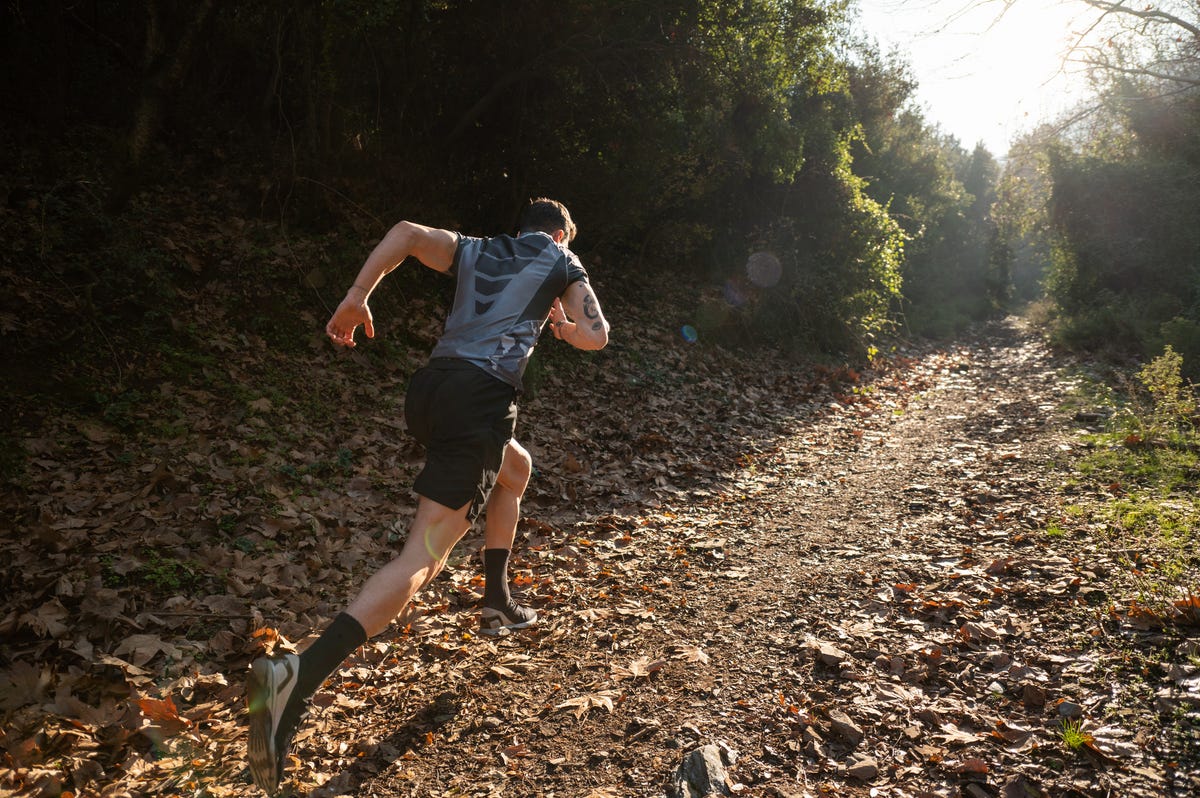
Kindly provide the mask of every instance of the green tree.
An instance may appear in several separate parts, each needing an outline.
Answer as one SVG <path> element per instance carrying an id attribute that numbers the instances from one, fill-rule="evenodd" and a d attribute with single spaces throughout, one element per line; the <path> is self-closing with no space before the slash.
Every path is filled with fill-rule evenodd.
<path id="1" fill-rule="evenodd" d="M 869 195 L 885 206 L 901 226 L 907 239 L 903 268 L 904 313 L 911 328 L 920 334 L 951 335 L 968 323 L 985 317 L 1004 299 L 1008 281 L 988 257 L 989 243 L 993 239 L 991 215 L 999 169 L 995 159 L 980 145 L 967 154 L 952 137 L 945 136 L 923 118 L 912 99 L 916 87 L 905 64 L 894 57 L 886 58 L 867 48 L 851 70 L 850 85 L 862 134 L 854 141 L 854 170 L 865 178 Z"/>
<path id="2" fill-rule="evenodd" d="M 386 223 L 404 216 L 480 234 L 508 227 L 529 196 L 549 193 L 567 200 L 583 223 L 579 246 L 589 255 L 603 255 L 609 275 L 684 274 L 696 283 L 741 278 L 749 253 L 770 248 L 781 262 L 778 287 L 746 289 L 754 300 L 728 310 L 737 336 L 828 348 L 867 347 L 897 299 L 904 248 L 901 224 L 887 212 L 892 195 L 921 208 L 941 201 L 921 188 L 878 195 L 863 178 L 853 149 L 862 132 L 844 57 L 845 3 L 813 0 L 614 0 L 607 2 L 452 0 L 327 0 L 301 5 L 275 0 L 170 7 L 156 0 L 111 0 L 86 7 L 53 0 L 38 6 L 5 5 L 0 33 L 12 48 L 0 56 L 17 110 L 36 108 L 44 85 L 59 99 L 58 133 L 121 139 L 138 130 L 136 169 L 150 179 L 179 182 L 220 170 L 244 205 L 230 211 L 268 215 L 313 232 L 354 230 L 359 237 L 379 235 Z M 169 79 L 142 93 L 137 55 L 150 41 L 162 41 Z M 47 51 L 57 65 L 45 74 L 21 61 L 39 50 L 39 37 L 54 41 Z M 908 92 L 902 78 L 881 71 L 879 92 Z M 906 179 L 904 161 L 893 162 L 894 180 Z M 116 194 L 135 199 L 136 182 Z M 96 285 L 123 284 L 97 273 Z"/>
<path id="3" fill-rule="evenodd" d="M 1062 132 L 1045 131 L 1027 140 L 1019 153 L 1025 179 L 1023 204 L 1018 179 L 1007 180 L 1002 196 L 1008 233 L 1035 231 L 1047 264 L 1045 287 L 1057 311 L 1056 336 L 1067 345 L 1094 350 L 1114 350 L 1151 356 L 1169 343 L 1191 363 L 1200 349 L 1200 192 L 1197 188 L 1200 164 L 1192 134 L 1200 115 L 1195 97 L 1163 94 L 1161 83 L 1141 84 L 1121 79 L 1101 95 L 1087 123 Z"/>

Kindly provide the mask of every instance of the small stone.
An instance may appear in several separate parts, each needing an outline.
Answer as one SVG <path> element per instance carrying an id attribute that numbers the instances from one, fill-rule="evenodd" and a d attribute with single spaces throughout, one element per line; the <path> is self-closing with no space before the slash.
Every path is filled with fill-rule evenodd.
<path id="1" fill-rule="evenodd" d="M 878 763 L 874 758 L 869 756 L 860 754 L 852 756 L 847 764 L 847 771 L 848 775 L 861 781 L 869 781 L 875 778 L 878 774 Z"/>
<path id="2" fill-rule="evenodd" d="M 819 661 L 826 665 L 835 666 L 850 658 L 848 654 L 830 643 L 818 642 L 816 646 L 816 656 Z"/>
<path id="3" fill-rule="evenodd" d="M 704 798 L 710 795 L 730 795 L 728 776 L 722 758 L 720 749 L 715 745 L 705 745 L 690 752 L 677 770 L 673 782 L 675 794 L 681 798 Z"/>
<path id="4" fill-rule="evenodd" d="M 852 745 L 857 745 L 864 738 L 864 732 L 849 716 L 838 710 L 830 710 L 828 714 L 831 722 L 831 731 Z"/>
<path id="5" fill-rule="evenodd" d="M 1057 710 L 1060 717 L 1071 719 L 1076 719 L 1081 717 L 1083 713 L 1083 708 L 1078 704 L 1074 702 L 1064 700 L 1058 704 Z"/>
<path id="6" fill-rule="evenodd" d="M 717 746 L 720 752 L 722 760 L 727 766 L 735 765 L 739 757 L 739 752 L 724 742 L 718 742 Z"/>

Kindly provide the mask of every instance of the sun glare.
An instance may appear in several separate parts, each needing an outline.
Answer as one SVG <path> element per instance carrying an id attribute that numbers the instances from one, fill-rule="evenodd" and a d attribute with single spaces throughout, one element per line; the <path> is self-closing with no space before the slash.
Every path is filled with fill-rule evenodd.
<path id="1" fill-rule="evenodd" d="M 1016 0 L 1006 9 L 1002 0 L 860 0 L 860 28 L 886 51 L 897 48 L 910 63 L 919 85 L 917 99 L 929 118 L 969 149 L 981 140 L 994 155 L 1003 156 L 1013 138 L 1062 113 L 1085 96 L 1086 83 L 1080 71 L 1065 61 L 1067 50 L 1082 26 L 1087 7 L 1077 0 Z"/>

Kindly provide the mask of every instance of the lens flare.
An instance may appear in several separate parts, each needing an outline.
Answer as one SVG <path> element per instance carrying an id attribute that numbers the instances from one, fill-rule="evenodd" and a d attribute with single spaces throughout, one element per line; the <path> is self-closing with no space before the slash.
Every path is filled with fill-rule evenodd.
<path id="1" fill-rule="evenodd" d="M 761 288 L 770 288 L 775 286 L 780 280 L 782 273 L 782 266 L 777 256 L 769 252 L 761 251 L 750 254 L 746 266 L 747 276 L 752 283 Z"/>
<path id="2" fill-rule="evenodd" d="M 691 325 L 684 325 L 681 329 L 681 334 L 684 340 L 689 343 L 695 343 L 698 339 L 698 331 Z"/>

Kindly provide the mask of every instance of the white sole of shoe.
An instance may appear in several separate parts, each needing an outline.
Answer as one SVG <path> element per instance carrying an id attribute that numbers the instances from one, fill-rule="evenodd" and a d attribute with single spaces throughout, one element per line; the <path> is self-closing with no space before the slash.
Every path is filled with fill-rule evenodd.
<path id="1" fill-rule="evenodd" d="M 252 664 L 247 690 L 249 729 L 247 756 L 250 771 L 255 784 L 268 793 L 273 794 L 278 788 L 282 775 L 275 743 L 275 736 L 286 701 L 286 696 L 280 697 L 281 691 L 287 690 L 295 679 L 295 665 L 289 661 L 275 662 L 261 657 Z M 282 680 L 279 665 L 283 666 Z"/>
<path id="2" fill-rule="evenodd" d="M 498 626 L 492 626 L 486 625 L 491 621 L 499 619 L 503 621 L 508 619 L 496 610 L 484 609 L 481 614 L 481 624 L 480 633 L 488 635 L 497 636 L 534 626 L 537 622 L 538 618 L 536 614 L 528 621 L 516 623 L 502 623 Z"/>

